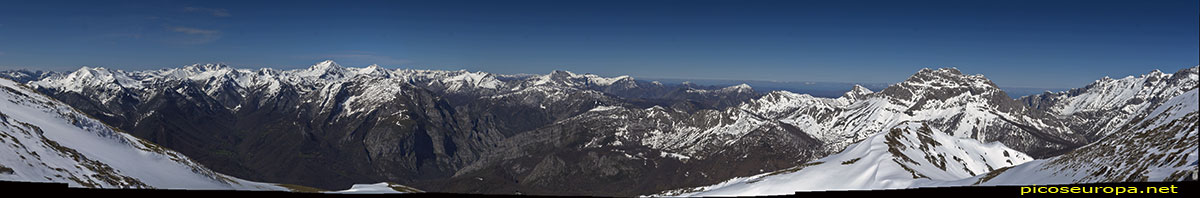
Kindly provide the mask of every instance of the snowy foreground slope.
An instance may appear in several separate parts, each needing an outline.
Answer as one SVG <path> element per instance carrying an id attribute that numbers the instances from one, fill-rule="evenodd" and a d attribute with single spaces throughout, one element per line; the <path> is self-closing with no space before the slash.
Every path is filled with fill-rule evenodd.
<path id="1" fill-rule="evenodd" d="M 880 132 L 863 141 L 850 146 L 843 152 L 785 170 L 735 179 L 709 186 L 666 191 L 655 196 L 715 196 L 791 194 L 798 191 L 869 189 L 891 189 L 942 186 L 1060 184 L 1085 183 L 1196 180 L 1197 171 L 1197 129 L 1199 101 L 1196 88 L 1164 102 L 1147 115 L 1138 118 L 1098 141 L 1063 155 L 1046 159 L 1032 160 L 1026 155 L 997 143 L 981 143 L 974 139 L 956 138 L 923 124 L 908 122 L 897 125 L 887 132 Z"/>
<path id="2" fill-rule="evenodd" d="M 182 155 L 126 134 L 115 131 L 98 121 L 90 118 L 61 103 L 7 79 L 0 79 L 0 123 L 0 167 L 0 180 L 67 183 L 73 187 L 112 188 L 219 189 L 254 190 L 288 190 L 286 188 L 271 184 L 246 181 L 214 172 L 201 166 Z"/>

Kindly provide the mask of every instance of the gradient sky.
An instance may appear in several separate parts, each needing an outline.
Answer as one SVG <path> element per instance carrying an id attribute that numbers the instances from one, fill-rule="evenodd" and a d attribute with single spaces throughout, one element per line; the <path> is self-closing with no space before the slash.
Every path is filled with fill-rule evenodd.
<path id="1" fill-rule="evenodd" d="M 347 66 L 382 65 L 389 68 L 462 69 L 500 73 L 545 73 L 557 69 L 610 76 L 621 75 L 650 78 L 679 78 L 886 83 L 898 82 L 923 67 L 956 67 L 969 74 L 984 74 L 1002 87 L 1078 88 L 1103 76 L 1123 77 L 1159 69 L 1169 72 L 1197 65 L 1200 59 L 1200 5 L 1195 1 L 661 1 L 510 1 L 80 1 L 76 2 L 3 0 L 0 4 L 0 69 L 28 68 L 61 71 L 73 70 L 83 65 L 132 70 L 154 69 L 196 63 L 225 63 L 238 68 L 302 68 L 328 58 Z"/>

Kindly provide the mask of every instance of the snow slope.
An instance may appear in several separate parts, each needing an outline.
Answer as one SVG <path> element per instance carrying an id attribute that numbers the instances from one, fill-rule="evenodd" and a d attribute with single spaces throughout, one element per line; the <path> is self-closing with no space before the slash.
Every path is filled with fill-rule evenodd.
<path id="1" fill-rule="evenodd" d="M 953 181 L 971 177 L 996 169 L 1030 161 L 1033 158 L 999 143 L 982 143 L 974 139 L 958 138 L 934 129 L 923 123 L 915 122 L 904 122 L 885 132 L 878 133 L 863 141 L 850 146 L 843 152 L 788 169 L 747 177 L 733 179 L 722 183 L 710 186 L 669 191 L 658 195 L 665 196 L 742 196 L 790 194 L 799 191 L 885 189 L 906 188 L 914 184 L 926 181 Z"/>
<path id="2" fill-rule="evenodd" d="M 102 123 L 89 117 L 62 103 L 44 96 L 18 83 L 5 79 L 0 79 L 0 154 L 0 180 L 67 183 L 73 187 L 110 188 L 218 189 L 253 190 L 288 190 L 273 184 L 246 181 L 211 171 L 182 155 L 113 129 Z"/>

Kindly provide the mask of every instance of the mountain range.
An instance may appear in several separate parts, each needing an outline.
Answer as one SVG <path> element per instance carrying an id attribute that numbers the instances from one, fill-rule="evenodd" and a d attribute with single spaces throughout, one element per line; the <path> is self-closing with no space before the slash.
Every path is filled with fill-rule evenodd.
<path id="1" fill-rule="evenodd" d="M 954 68 L 922 69 L 905 80 L 875 91 L 859 85 L 836 97 L 820 97 L 783 91 L 760 92 L 745 84 L 723 87 L 676 84 L 558 71 L 540 75 L 510 75 L 479 72 L 344 67 L 327 60 L 303 70 L 237 69 L 218 64 L 199 64 L 159 70 L 127 71 L 85 67 L 70 73 L 11 71 L 0 74 L 15 81 L 10 87 L 28 87 L 25 96 L 42 95 L 42 100 L 69 105 L 67 109 L 128 134 L 127 140 L 172 150 L 210 172 L 253 181 L 294 184 L 326 189 L 345 189 L 357 184 L 392 182 L 430 191 L 459 193 L 629 196 L 638 195 L 747 195 L 787 193 L 802 190 L 903 188 L 929 186 L 1183 180 L 1196 177 L 1196 66 L 1172 73 L 1154 72 L 1119 79 L 1103 78 L 1083 88 L 1013 98 L 982 75 L 967 75 Z M 1025 175 L 1061 175 L 1033 179 Z M 94 187 L 130 187 L 125 185 L 103 185 Z M 4 107 L 5 114 L 19 111 Z M 838 178 L 837 182 L 816 178 Z"/>

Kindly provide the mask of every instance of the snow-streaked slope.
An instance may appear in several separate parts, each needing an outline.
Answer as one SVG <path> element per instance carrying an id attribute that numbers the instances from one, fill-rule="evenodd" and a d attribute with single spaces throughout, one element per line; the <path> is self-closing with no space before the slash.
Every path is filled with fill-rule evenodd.
<path id="1" fill-rule="evenodd" d="M 974 178 L 939 185 L 965 185 L 969 184 L 990 185 L 1092 183 L 1101 182 L 1181 181 L 1187 179 L 1195 180 L 1197 172 L 1198 150 L 1198 126 L 1200 100 L 1196 88 L 1192 89 L 1163 103 L 1143 119 L 1131 122 L 1099 141 L 1066 154 L 1049 159 L 1039 160 Z"/>
<path id="2" fill-rule="evenodd" d="M 953 181 L 971 177 L 996 169 L 1026 162 L 1033 159 L 1029 156 L 998 143 L 982 143 L 973 139 L 955 137 L 918 122 L 904 122 L 885 132 L 882 132 L 849 147 L 843 152 L 788 169 L 747 177 L 733 179 L 716 185 L 670 191 L 659 195 L 672 196 L 734 196 L 791 194 L 797 191 L 880 189 L 907 188 L 915 183 L 926 181 Z"/>
<path id="3" fill-rule="evenodd" d="M 44 96 L 15 82 L 0 78 L 0 155 L 0 180 L 67 183 L 73 187 L 114 188 L 222 189 L 249 190 L 288 190 L 273 184 L 246 181 L 217 173 L 205 168 L 182 155 L 121 132 L 115 131 L 106 125 L 85 115 L 62 103 Z"/>

